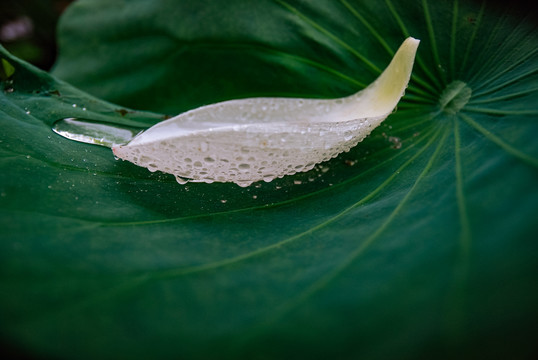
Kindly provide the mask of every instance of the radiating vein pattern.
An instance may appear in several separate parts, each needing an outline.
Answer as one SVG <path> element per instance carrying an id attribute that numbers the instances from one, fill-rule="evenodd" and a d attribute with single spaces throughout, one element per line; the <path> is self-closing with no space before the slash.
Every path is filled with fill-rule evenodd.
<path id="1" fill-rule="evenodd" d="M 267 321 L 270 322 L 275 321 L 307 300 L 318 292 L 328 287 L 332 281 L 344 271 L 364 253 L 387 228 L 398 215 L 409 199 L 414 193 L 421 180 L 425 177 L 438 157 L 449 133 L 448 128 L 444 129 L 440 128 L 423 149 L 411 159 L 414 160 L 433 145 L 437 140 L 438 143 L 432 155 L 424 168 L 408 191 L 389 215 L 377 229 L 364 240 L 360 244 L 355 250 L 334 269 L 308 287 L 299 295 L 283 305 L 278 309 L 276 314 L 272 314 Z"/>
<path id="2" fill-rule="evenodd" d="M 503 149 L 508 153 L 533 166 L 538 167 L 538 159 L 528 154 L 526 154 L 509 144 L 499 137 L 491 132 L 467 115 L 462 113 L 460 117 L 471 126 L 481 133 L 486 138 L 496 144 Z"/>
<path id="3" fill-rule="evenodd" d="M 337 36 L 333 34 L 322 26 L 308 17 L 292 6 L 285 2 L 280 0 L 276 0 L 281 4 L 297 15 L 306 22 L 345 48 L 352 53 L 358 58 L 372 70 L 379 75 L 382 71 L 380 68 L 367 59 L 364 55 L 358 52 L 352 47 L 344 41 Z"/>
<path id="4" fill-rule="evenodd" d="M 538 36 L 536 14 L 520 14 L 512 3 L 500 4 L 491 1 L 321 0 L 275 0 L 247 7 L 240 0 L 222 4 L 208 2 L 131 0 L 129 8 L 106 0 L 72 2 L 59 25 L 60 59 L 54 71 L 64 82 L 21 61 L 0 47 L 0 57 L 16 69 L 9 79 L 0 82 L 0 332 L 37 357 L 94 359 L 105 358 L 285 358 L 294 353 L 307 358 L 438 358 L 480 353 L 485 358 L 527 358 L 534 350 L 538 294 L 534 289 L 536 274 L 538 191 Z M 171 175 L 146 172 L 114 159 L 109 151 L 55 137 L 50 124 L 86 107 L 89 114 L 121 122 L 134 120 L 127 106 L 155 111 L 155 119 L 216 101 L 255 96 L 324 98 L 366 86 L 384 67 L 400 41 L 409 35 L 422 40 L 410 84 L 396 111 L 362 143 L 308 172 L 240 188 L 232 184 L 177 184 Z M 67 83 L 95 94 L 89 95 Z"/>

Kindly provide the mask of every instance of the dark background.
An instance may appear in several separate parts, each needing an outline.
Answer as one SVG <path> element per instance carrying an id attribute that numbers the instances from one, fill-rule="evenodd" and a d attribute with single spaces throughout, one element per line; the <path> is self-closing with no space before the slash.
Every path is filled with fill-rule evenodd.
<path id="1" fill-rule="evenodd" d="M 25 60 L 45 70 L 49 70 L 53 64 L 55 60 L 57 52 L 56 41 L 56 28 L 59 17 L 65 9 L 74 0 L 0 0 L 0 43 L 10 52 L 16 56 Z"/>

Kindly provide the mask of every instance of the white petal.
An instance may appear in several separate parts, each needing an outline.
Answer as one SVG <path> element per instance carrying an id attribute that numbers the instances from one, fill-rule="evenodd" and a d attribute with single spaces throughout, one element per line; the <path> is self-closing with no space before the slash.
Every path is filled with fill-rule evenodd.
<path id="1" fill-rule="evenodd" d="M 256 98 L 227 101 L 198 108 L 157 124 L 136 137 L 126 145 L 113 147 L 116 156 L 154 171 L 158 170 L 176 175 L 178 181 L 231 182 L 244 186 L 260 180 L 270 181 L 274 178 L 309 170 L 317 163 L 325 161 L 354 146 L 361 141 L 393 111 L 404 92 L 410 77 L 419 40 L 408 38 L 404 42 L 384 72 L 368 87 L 351 96 L 328 100 L 287 98 Z"/>

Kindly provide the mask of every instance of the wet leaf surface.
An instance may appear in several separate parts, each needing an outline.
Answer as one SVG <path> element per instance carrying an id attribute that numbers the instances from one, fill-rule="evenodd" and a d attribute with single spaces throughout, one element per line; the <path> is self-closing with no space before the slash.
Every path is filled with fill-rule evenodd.
<path id="1" fill-rule="evenodd" d="M 261 1 L 249 8 L 243 1 L 205 2 L 134 1 L 128 8 L 104 1 L 78 1 L 65 12 L 59 31 L 61 53 L 52 77 L 2 52 L 0 56 L 16 68 L 10 79 L 3 81 L 0 96 L 0 251 L 1 331 L 4 338 L 36 354 L 56 358 L 330 358 L 498 357 L 528 358 L 532 355 L 537 313 L 536 275 L 538 188 L 537 28 L 535 19 L 486 2 L 326 1 Z M 178 184 L 172 176 L 152 172 L 114 159 L 109 149 L 65 140 L 50 131 L 55 119 L 88 116 L 119 123 L 134 122 L 147 127 L 163 118 L 198 106 L 227 99 L 258 96 L 338 97 L 352 93 L 374 80 L 403 39 L 410 35 L 422 40 L 412 81 L 396 111 L 360 145 L 311 171 L 242 189 L 234 184 Z M 128 109 L 148 110 L 160 114 L 133 112 Z"/>

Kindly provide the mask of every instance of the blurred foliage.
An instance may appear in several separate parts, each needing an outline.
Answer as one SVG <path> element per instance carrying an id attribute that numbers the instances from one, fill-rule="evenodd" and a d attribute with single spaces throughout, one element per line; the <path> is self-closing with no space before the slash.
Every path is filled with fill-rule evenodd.
<path id="1" fill-rule="evenodd" d="M 64 10 L 73 0 L 2 0 L 0 3 L 0 43 L 9 51 L 18 57 L 46 70 L 50 69 L 55 60 L 57 51 L 56 40 L 56 27 L 59 17 Z"/>

